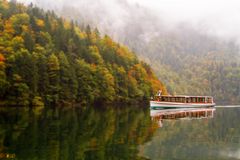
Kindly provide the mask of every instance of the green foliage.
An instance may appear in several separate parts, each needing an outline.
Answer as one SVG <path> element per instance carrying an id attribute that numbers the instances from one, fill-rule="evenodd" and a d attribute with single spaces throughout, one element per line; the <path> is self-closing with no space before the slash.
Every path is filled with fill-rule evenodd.
<path id="1" fill-rule="evenodd" d="M 4 102 L 14 105 L 23 105 L 64 104 L 80 103 L 82 104 L 101 103 L 124 102 L 137 102 L 148 99 L 156 90 L 161 89 L 166 93 L 164 87 L 145 63 L 139 61 L 133 53 L 125 47 L 113 41 L 110 37 L 106 36 L 102 38 L 98 30 L 91 30 L 90 26 L 86 27 L 85 31 L 80 28 L 72 22 L 70 23 L 58 17 L 52 12 L 45 12 L 38 8 L 32 6 L 26 7 L 15 2 L 0 1 L 0 94 L 0 103 Z"/>
<path id="2" fill-rule="evenodd" d="M 177 34 L 175 33 L 158 36 L 152 38 L 147 45 L 141 48 L 141 46 L 134 46 L 143 59 L 148 60 L 152 67 L 156 71 L 157 75 L 166 86 L 168 91 L 170 94 L 191 95 L 212 95 L 217 103 L 227 103 L 238 104 L 240 101 L 240 90 L 238 86 L 240 85 L 239 81 L 240 77 L 239 72 L 240 65 L 239 52 L 239 46 L 231 42 L 226 41 L 224 42 L 214 37 L 199 34 L 199 32 L 188 29 L 182 29 L 186 32 L 181 31 L 182 33 Z"/>
<path id="3" fill-rule="evenodd" d="M 22 33 L 22 32 L 25 28 L 23 27 L 27 27 L 29 24 L 29 18 L 28 14 L 24 13 L 22 14 L 17 14 L 13 15 L 10 19 L 10 21 L 12 24 L 16 34 L 18 35 Z"/>
<path id="4" fill-rule="evenodd" d="M 60 71 L 60 66 L 58 58 L 54 55 L 56 54 L 51 54 L 48 59 L 47 66 L 48 64 L 48 69 L 49 85 L 49 90 L 48 101 L 52 103 L 57 103 L 59 99 L 60 81 L 60 74 L 59 69 Z"/>
<path id="5" fill-rule="evenodd" d="M 4 98 L 4 93 L 6 92 L 8 85 L 8 83 L 6 78 L 5 69 L 6 68 L 5 59 L 3 55 L 1 53 L 0 55 L 0 99 L 3 98 Z"/>
<path id="6" fill-rule="evenodd" d="M 32 101 L 32 106 L 44 106 L 44 104 L 42 98 L 38 96 L 35 96 Z"/>
<path id="7" fill-rule="evenodd" d="M 61 100 L 71 102 L 75 100 L 76 99 L 77 87 L 78 84 L 77 83 L 75 73 L 71 67 L 69 62 L 67 58 L 63 52 L 60 52 L 59 56 L 60 66 L 60 85 L 61 87 L 59 95 Z"/>
<path id="8" fill-rule="evenodd" d="M 15 105 L 29 105 L 29 87 L 23 82 L 22 77 L 17 74 L 14 74 L 13 76 L 13 80 L 8 90 L 7 91 L 7 97 L 8 103 L 6 104 Z"/>

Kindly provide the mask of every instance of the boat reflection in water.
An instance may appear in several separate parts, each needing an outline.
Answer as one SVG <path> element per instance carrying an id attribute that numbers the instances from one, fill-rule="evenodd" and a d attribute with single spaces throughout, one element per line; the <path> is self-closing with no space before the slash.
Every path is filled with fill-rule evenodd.
<path id="1" fill-rule="evenodd" d="M 215 110 L 217 109 L 213 108 L 182 108 L 180 109 L 164 109 L 154 110 L 150 110 L 150 115 L 153 121 L 157 122 L 160 128 L 161 127 L 163 126 L 163 120 L 168 119 L 168 120 L 185 119 L 200 119 L 209 118 L 213 118 Z"/>

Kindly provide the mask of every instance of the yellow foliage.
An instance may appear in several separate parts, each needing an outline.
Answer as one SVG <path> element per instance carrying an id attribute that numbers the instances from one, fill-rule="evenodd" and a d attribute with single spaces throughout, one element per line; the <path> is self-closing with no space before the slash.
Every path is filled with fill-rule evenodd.
<path id="1" fill-rule="evenodd" d="M 78 27 L 75 27 L 75 31 L 76 33 L 81 39 L 85 39 L 87 36 L 87 34 L 86 33 L 81 31 Z"/>
<path id="2" fill-rule="evenodd" d="M 70 29 L 71 27 L 70 23 L 68 21 L 64 21 L 64 25 L 63 23 L 65 29 Z"/>
<path id="3" fill-rule="evenodd" d="M 24 42 L 24 41 L 22 37 L 21 36 L 17 36 L 13 38 L 13 41 L 19 44 L 25 43 Z"/>
<path id="4" fill-rule="evenodd" d="M 9 8 L 9 4 L 8 4 L 7 0 L 1 0 L 1 4 L 4 9 L 8 9 Z"/>
<path id="5" fill-rule="evenodd" d="M 16 14 L 10 17 L 10 21 L 14 24 L 12 25 L 28 25 L 30 20 L 30 18 L 28 14 L 27 13 L 23 13 L 21 14 Z"/>
<path id="6" fill-rule="evenodd" d="M 125 52 L 122 48 L 118 48 L 116 52 L 118 55 L 124 57 L 125 56 Z"/>
<path id="7" fill-rule="evenodd" d="M 0 61 L 0 71 L 5 69 L 5 63 Z"/>
<path id="8" fill-rule="evenodd" d="M 97 46 L 93 45 L 91 46 L 89 46 L 89 57 L 90 55 L 89 60 L 90 63 L 102 64 L 103 62 L 103 60 L 99 52 L 99 50 Z"/>
<path id="9" fill-rule="evenodd" d="M 97 40 L 97 36 L 93 31 L 90 35 L 90 39 L 93 44 L 96 44 Z"/>
<path id="10" fill-rule="evenodd" d="M 145 69 L 143 68 L 141 64 L 135 64 L 129 72 L 129 74 L 137 79 L 141 79 L 139 78 L 146 79 L 147 78 L 147 74 Z"/>
<path id="11" fill-rule="evenodd" d="M 90 53 L 91 52 L 99 53 L 99 50 L 97 46 L 91 45 L 93 46 L 89 46 Z"/>
<path id="12" fill-rule="evenodd" d="M 7 20 L 5 23 L 4 28 L 4 32 L 8 34 L 13 35 L 15 32 L 12 24 L 10 20 Z"/>
<path id="13" fill-rule="evenodd" d="M 39 19 L 37 19 L 36 22 L 37 26 L 42 28 L 43 26 L 44 28 L 45 24 L 43 20 Z"/>
<path id="14" fill-rule="evenodd" d="M 116 49 L 117 47 L 116 43 L 109 37 L 107 36 L 105 36 L 103 40 L 103 42 L 107 47 L 111 48 Z"/>
<path id="15" fill-rule="evenodd" d="M 25 32 L 27 32 L 29 29 L 30 28 L 26 25 L 22 25 L 22 30 Z"/>
<path id="16" fill-rule="evenodd" d="M 58 25 L 57 21 L 54 19 L 51 21 L 51 26 L 53 31 L 55 31 L 57 29 Z"/>
<path id="17" fill-rule="evenodd" d="M 13 53 L 14 52 L 12 47 L 6 47 L 5 50 L 6 53 Z"/>
<path id="18" fill-rule="evenodd" d="M 11 42 L 11 45 L 10 50 L 12 47 L 15 51 L 21 48 L 24 48 L 24 41 L 22 37 L 18 36 L 17 36 L 13 38 Z"/>
<path id="19" fill-rule="evenodd" d="M 135 57 L 133 53 L 128 50 L 129 49 L 123 46 L 119 47 L 118 47 L 116 51 L 117 55 L 120 55 L 118 56 L 126 60 L 130 61 L 134 61 Z"/>

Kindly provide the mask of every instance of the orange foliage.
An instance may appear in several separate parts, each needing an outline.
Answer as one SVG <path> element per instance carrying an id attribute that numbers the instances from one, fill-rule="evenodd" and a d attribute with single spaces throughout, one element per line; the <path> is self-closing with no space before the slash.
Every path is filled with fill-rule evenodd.
<path id="1" fill-rule="evenodd" d="M 116 52 L 119 56 L 123 56 L 124 57 L 125 56 L 125 52 L 122 48 L 118 48 Z"/>
<path id="2" fill-rule="evenodd" d="M 9 7 L 7 0 L 2 0 L 2 2 L 1 2 L 4 9 L 8 9 Z"/>
<path id="3" fill-rule="evenodd" d="M 0 53 L 0 62 L 4 62 L 5 60 L 5 59 L 4 55 Z"/>
<path id="4" fill-rule="evenodd" d="M 104 38 L 104 42 L 107 47 L 116 49 L 116 44 L 110 37 L 106 36 Z"/>

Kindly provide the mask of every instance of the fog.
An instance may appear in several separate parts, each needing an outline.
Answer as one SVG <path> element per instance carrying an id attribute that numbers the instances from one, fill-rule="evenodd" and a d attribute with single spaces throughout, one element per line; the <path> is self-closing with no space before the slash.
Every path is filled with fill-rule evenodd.
<path id="1" fill-rule="evenodd" d="M 229 40 L 230 38 L 240 42 L 240 1 L 236 0 L 231 0 L 227 1 L 223 0 L 148 0 L 56 0 L 18 0 L 21 2 L 28 3 L 32 2 L 37 5 L 46 9 L 53 9 L 61 15 L 69 18 L 76 19 L 81 22 L 88 23 L 99 28 L 102 32 L 109 34 L 118 40 L 123 41 L 124 37 L 122 35 L 127 32 L 131 35 L 131 30 L 146 41 L 156 34 L 161 34 L 165 31 L 178 30 L 182 26 L 186 26 L 195 29 L 200 33 L 208 34 Z"/>

